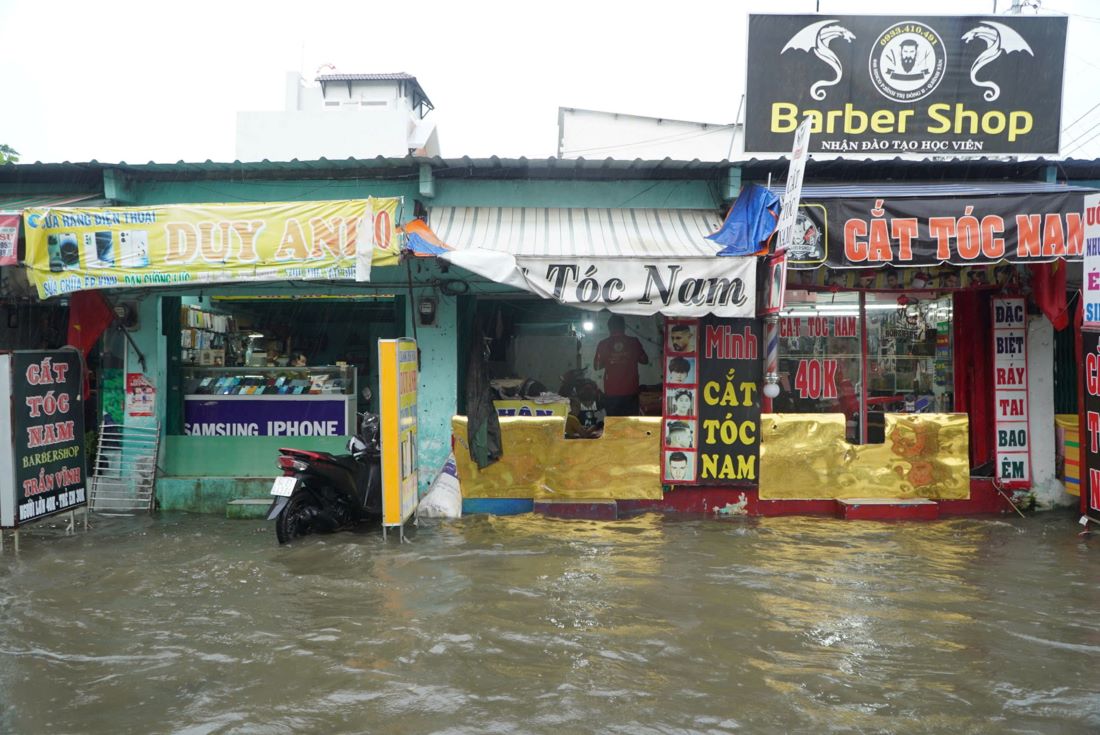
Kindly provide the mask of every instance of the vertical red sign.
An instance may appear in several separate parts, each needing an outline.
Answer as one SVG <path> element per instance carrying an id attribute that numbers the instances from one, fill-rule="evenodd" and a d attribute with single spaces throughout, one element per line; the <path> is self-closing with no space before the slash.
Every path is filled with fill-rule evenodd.
<path id="1" fill-rule="evenodd" d="M 1082 492 L 1085 496 L 1085 504 L 1090 514 L 1100 517 L 1100 331 L 1083 330 L 1082 335 L 1083 373 L 1084 385 L 1084 408 L 1082 415 L 1084 421 L 1081 427 Z"/>

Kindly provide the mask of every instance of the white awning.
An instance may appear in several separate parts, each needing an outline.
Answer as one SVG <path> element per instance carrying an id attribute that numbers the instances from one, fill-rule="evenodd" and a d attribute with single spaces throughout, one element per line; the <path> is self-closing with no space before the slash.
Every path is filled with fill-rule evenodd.
<path id="1" fill-rule="evenodd" d="M 531 257 L 593 257 L 642 258 L 713 257 L 721 247 L 704 238 L 717 231 L 723 222 L 714 210 L 634 209 L 451 207 L 433 207 L 429 213 L 429 226 L 439 239 L 455 250 L 478 248 Z"/>
<path id="2" fill-rule="evenodd" d="M 449 250 L 436 256 L 492 281 L 585 309 L 604 309 L 624 314 L 696 317 L 711 313 L 727 317 L 746 317 L 755 314 L 755 257 L 717 257 L 720 246 L 704 238 L 719 228 L 722 222 L 715 212 L 696 210 L 497 208 L 436 208 L 430 212 L 429 228 Z"/>

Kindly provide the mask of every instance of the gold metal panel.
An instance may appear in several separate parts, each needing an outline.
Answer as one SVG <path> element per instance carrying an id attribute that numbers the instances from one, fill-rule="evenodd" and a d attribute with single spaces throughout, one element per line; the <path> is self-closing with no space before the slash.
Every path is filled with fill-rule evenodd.
<path id="1" fill-rule="evenodd" d="M 466 417 L 456 415 L 452 420 L 452 429 L 456 438 L 456 463 L 463 496 L 474 498 L 531 498 L 569 500 L 578 499 L 659 499 L 663 496 L 660 475 L 660 417 L 608 417 L 603 436 L 597 439 L 564 439 L 565 418 L 559 417 L 500 417 L 504 454 L 500 461 L 480 470 L 471 459 L 466 444 Z"/>
<path id="2" fill-rule="evenodd" d="M 564 441 L 565 418 L 561 417 L 500 417 L 502 435 L 503 457 L 481 470 L 471 458 L 467 444 L 467 417 L 455 415 L 452 419 L 452 430 L 456 440 L 455 454 L 457 471 L 463 496 L 482 498 L 533 498 L 537 489 L 542 485 L 547 465 L 553 461 L 552 453 L 557 442 Z"/>
<path id="3" fill-rule="evenodd" d="M 762 419 L 760 498 L 765 499 L 804 499 L 873 497 L 900 498 L 965 499 L 969 497 L 968 419 L 967 414 L 885 414 L 885 443 L 853 446 L 844 439 L 845 420 L 843 414 L 765 414 Z"/>
<path id="4" fill-rule="evenodd" d="M 536 499 L 658 499 L 663 497 L 660 476 L 660 417 L 607 417 L 602 437 L 594 439 L 558 439 L 554 466 L 548 467 L 542 486 L 535 494 Z"/>

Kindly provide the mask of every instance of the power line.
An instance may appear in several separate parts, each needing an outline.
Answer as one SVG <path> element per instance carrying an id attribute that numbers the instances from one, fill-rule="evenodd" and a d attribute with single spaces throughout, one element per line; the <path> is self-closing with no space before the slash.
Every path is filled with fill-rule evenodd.
<path id="1" fill-rule="evenodd" d="M 1079 140 L 1080 140 L 1093 130 L 1100 127 L 1100 122 L 1096 122 L 1091 126 L 1065 144 L 1067 147 L 1072 145 Z"/>
<path id="2" fill-rule="evenodd" d="M 1091 141 L 1099 137 L 1100 137 L 1100 131 L 1099 131 L 1083 141 L 1072 148 L 1068 149 L 1064 155 L 1064 156 L 1068 157 L 1070 153 L 1080 149 Z"/>
<path id="3" fill-rule="evenodd" d="M 640 140 L 626 143 L 598 146 L 586 148 L 563 149 L 562 154 L 575 155 L 579 153 L 616 149 L 629 148 L 660 142 L 680 142 L 694 138 L 737 129 L 736 123 L 731 125 L 711 126 L 711 129 L 699 131 L 689 131 L 682 133 Z"/>
<path id="4" fill-rule="evenodd" d="M 1100 107 L 1100 102 L 1099 102 L 1072 122 L 1065 126 L 1062 130 L 1063 133 L 1067 131 L 1071 127 L 1081 120 L 1087 116 L 1093 111 Z"/>

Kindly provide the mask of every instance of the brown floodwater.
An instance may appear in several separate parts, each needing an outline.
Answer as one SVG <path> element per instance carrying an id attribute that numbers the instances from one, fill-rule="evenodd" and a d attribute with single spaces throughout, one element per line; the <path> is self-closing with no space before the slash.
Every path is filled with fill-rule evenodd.
<path id="1" fill-rule="evenodd" d="M 1079 539 L 1074 516 L 1061 513 L 1025 519 L 965 519 L 923 523 L 846 522 L 820 518 L 688 519 L 647 515 L 613 522 L 567 521 L 525 516 L 424 522 L 403 545 L 374 531 L 313 538 L 280 549 L 269 523 L 184 514 L 92 519 L 92 528 L 68 536 L 59 523 L 24 528 L 17 556 L 7 533 L 0 562 L 0 732 L 5 733 L 855 733 L 1100 733 L 1100 536 Z"/>

